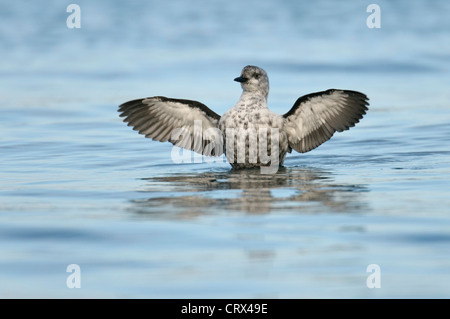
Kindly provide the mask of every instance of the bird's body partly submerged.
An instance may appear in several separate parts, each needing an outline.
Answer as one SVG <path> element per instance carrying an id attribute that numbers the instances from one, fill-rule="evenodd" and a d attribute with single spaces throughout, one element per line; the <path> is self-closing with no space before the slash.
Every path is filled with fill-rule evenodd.
<path id="1" fill-rule="evenodd" d="M 290 111 L 283 115 L 279 115 L 271 111 L 266 104 L 269 91 L 269 82 L 265 70 L 255 66 L 246 66 L 235 80 L 241 83 L 243 92 L 236 105 L 220 116 L 200 102 L 188 100 L 167 98 L 159 96 L 129 101 L 119 106 L 119 111 L 126 122 L 140 133 L 151 139 L 163 142 L 168 141 L 177 146 L 208 156 L 220 156 L 224 153 L 233 168 L 244 168 L 259 167 L 275 173 L 279 166 L 283 164 L 287 152 L 294 150 L 302 153 L 310 151 L 329 139 L 336 131 L 341 132 L 355 125 L 361 119 L 368 109 L 367 95 L 354 91 L 332 89 L 303 96 L 296 101 Z"/>

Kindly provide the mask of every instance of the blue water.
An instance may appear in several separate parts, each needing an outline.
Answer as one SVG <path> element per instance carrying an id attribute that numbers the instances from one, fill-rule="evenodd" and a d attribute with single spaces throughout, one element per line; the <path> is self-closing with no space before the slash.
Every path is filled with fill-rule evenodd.
<path id="1" fill-rule="evenodd" d="M 66 25 L 68 1 L 0 1 L 0 297 L 119 298 L 450 298 L 450 19 L 450 3 L 442 1 L 377 1 L 381 9 L 381 29 L 368 29 L 366 7 L 371 2 L 295 1 L 77 1 L 81 9 L 81 29 L 69 29 Z M 236 102 L 241 92 L 238 84 L 232 81 L 246 64 L 255 64 L 267 70 L 271 82 L 270 105 L 275 112 L 286 113 L 299 96 L 333 87 L 362 91 L 370 97 L 370 111 L 354 129 L 336 135 L 328 142 L 306 154 L 291 153 L 275 176 L 260 175 L 258 171 L 231 171 L 227 162 L 175 164 L 171 158 L 172 145 L 146 140 L 121 122 L 116 106 L 134 98 L 157 95 L 199 100 L 221 115 Z M 79 264 L 81 288 L 67 288 L 68 264 Z M 380 288 L 367 288 L 370 264 L 380 265 Z"/>

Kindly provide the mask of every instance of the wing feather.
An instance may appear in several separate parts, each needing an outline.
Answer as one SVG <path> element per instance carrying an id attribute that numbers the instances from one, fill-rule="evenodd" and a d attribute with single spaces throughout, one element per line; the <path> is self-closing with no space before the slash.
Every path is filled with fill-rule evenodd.
<path id="1" fill-rule="evenodd" d="M 218 128 L 218 123 L 221 117 L 205 105 L 199 102 L 190 100 L 168 98 L 161 96 L 156 96 L 147 98 L 133 100 L 122 104 L 119 107 L 120 117 L 123 117 L 125 122 L 135 130 L 149 138 L 154 140 L 163 142 L 168 141 L 177 146 L 191 150 L 204 155 L 213 156 L 219 156 L 223 154 L 222 139 L 222 135 Z M 205 131 L 211 128 L 216 128 L 213 132 L 212 136 L 205 136 Z M 211 130 L 209 130 L 207 135 L 211 135 Z"/>
<path id="2" fill-rule="evenodd" d="M 317 147 L 331 138 L 336 131 L 341 132 L 354 126 L 366 114 L 368 103 L 368 99 L 366 95 L 355 91 L 330 89 L 330 90 L 309 94 L 299 98 L 294 104 L 290 111 L 283 115 L 286 120 L 284 128 L 288 137 L 289 147 L 301 153 L 307 152 Z"/>

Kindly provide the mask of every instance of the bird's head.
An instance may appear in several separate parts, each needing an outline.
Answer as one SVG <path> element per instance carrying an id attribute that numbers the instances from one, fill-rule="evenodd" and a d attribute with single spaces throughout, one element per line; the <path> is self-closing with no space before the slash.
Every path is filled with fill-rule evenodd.
<path id="1" fill-rule="evenodd" d="M 244 92 L 259 92 L 263 94 L 267 98 L 269 90 L 269 82 L 267 74 L 264 70 L 256 66 L 247 65 L 243 68 L 240 76 L 234 79 L 234 81 L 240 82 L 242 88 Z"/>

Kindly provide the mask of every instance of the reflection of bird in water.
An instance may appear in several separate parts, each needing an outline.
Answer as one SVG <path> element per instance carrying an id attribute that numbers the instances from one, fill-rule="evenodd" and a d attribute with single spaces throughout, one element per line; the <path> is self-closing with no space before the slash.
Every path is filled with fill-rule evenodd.
<path id="1" fill-rule="evenodd" d="M 146 178 L 145 192 L 149 194 L 149 199 L 133 201 L 132 211 L 144 215 L 162 218 L 190 218 L 198 215 L 213 214 L 222 212 L 269 213 L 273 210 L 279 212 L 294 213 L 321 212 L 325 209 L 332 212 L 343 212 L 360 211 L 363 204 L 359 200 L 358 193 L 366 190 L 364 186 L 352 185 L 340 185 L 333 182 L 330 173 L 314 169 L 289 169 L 281 167 L 277 174 L 271 175 L 265 175 L 254 169 L 196 174 L 179 174 L 161 177 Z"/>
<path id="2" fill-rule="evenodd" d="M 355 91 L 334 89 L 310 94 L 300 97 L 286 114 L 279 115 L 271 111 L 267 105 L 269 86 L 268 76 L 264 70 L 255 66 L 246 66 L 234 81 L 240 82 L 243 90 L 241 97 L 235 106 L 220 116 L 203 104 L 196 101 L 169 98 L 159 96 L 133 100 L 119 106 L 120 116 L 131 126 L 145 136 L 154 140 L 164 142 L 168 141 L 177 146 L 208 156 L 220 156 L 225 153 L 233 168 L 271 167 L 271 173 L 277 172 L 278 166 L 283 164 L 287 152 L 296 151 L 302 153 L 312 150 L 331 138 L 335 132 L 341 132 L 355 125 L 367 111 L 368 99 L 366 95 Z"/>

